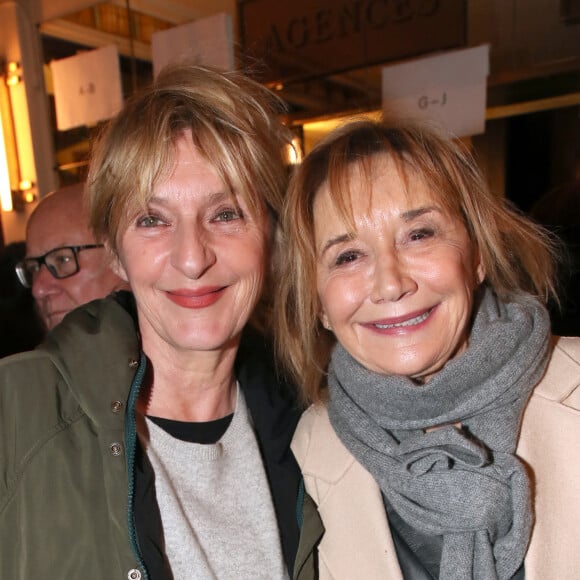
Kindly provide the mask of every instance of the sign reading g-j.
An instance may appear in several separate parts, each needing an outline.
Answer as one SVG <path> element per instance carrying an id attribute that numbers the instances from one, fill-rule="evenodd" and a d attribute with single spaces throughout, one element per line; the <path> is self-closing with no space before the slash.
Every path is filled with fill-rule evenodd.
<path id="1" fill-rule="evenodd" d="M 302 80 L 445 49 L 464 46 L 466 39 L 466 0 L 316 0 L 293 0 L 287 3 L 276 0 L 239 0 L 243 52 L 253 61 L 258 59 L 266 64 L 263 81 Z"/>

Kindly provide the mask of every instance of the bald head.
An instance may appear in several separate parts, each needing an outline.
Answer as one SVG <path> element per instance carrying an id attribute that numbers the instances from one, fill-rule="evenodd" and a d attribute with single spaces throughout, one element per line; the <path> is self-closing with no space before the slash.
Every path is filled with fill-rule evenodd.
<path id="1" fill-rule="evenodd" d="M 122 285 L 121 280 L 110 270 L 105 250 L 101 247 L 97 248 L 78 250 L 76 254 L 80 271 L 69 277 L 57 279 L 43 265 L 33 278 L 32 291 L 39 311 L 48 329 L 54 328 L 68 312 L 81 305 L 94 299 L 103 297 Z M 27 224 L 26 243 L 26 258 L 38 258 L 55 249 L 67 246 L 82 246 L 96 244 L 95 239 L 89 228 L 83 198 L 83 184 L 78 184 L 61 189 L 51 194 L 41 200 L 31 215 Z"/>
<path id="2" fill-rule="evenodd" d="M 83 216 L 83 203 L 84 183 L 72 185 L 53 192 L 43 198 L 32 213 L 27 224 L 27 236 L 31 234 L 35 235 L 46 226 L 52 223 L 59 225 L 65 224 L 69 219 L 76 230 L 86 230 L 82 233 L 87 233 L 88 228 L 86 220 Z"/>

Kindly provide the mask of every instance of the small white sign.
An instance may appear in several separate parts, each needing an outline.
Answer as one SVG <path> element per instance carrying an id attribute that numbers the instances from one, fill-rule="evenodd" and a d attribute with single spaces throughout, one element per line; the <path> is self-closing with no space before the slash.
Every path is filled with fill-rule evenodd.
<path id="1" fill-rule="evenodd" d="M 232 23 L 231 15 L 224 13 L 219 13 L 212 16 L 158 32 L 152 33 L 152 56 L 154 77 L 158 75 L 160 70 L 169 63 L 185 60 L 219 68 L 223 70 L 230 70 L 234 68 L 234 57 Z"/>
<path id="2" fill-rule="evenodd" d="M 84 125 L 91 126 L 102 120 L 109 119 L 120 110 L 123 100 L 118 51 L 115 45 L 105 47 L 81 53 L 72 57 L 50 62 L 54 91 L 57 122 L 57 128 L 62 131 Z"/>
<path id="3" fill-rule="evenodd" d="M 382 68 L 382 92 L 383 110 L 386 114 L 423 119 L 437 122 L 450 132 L 457 136 L 467 136 L 483 133 L 485 129 L 485 122 L 487 77 L 489 73 L 489 44 L 477 47 L 464 49 L 388 67 Z"/>

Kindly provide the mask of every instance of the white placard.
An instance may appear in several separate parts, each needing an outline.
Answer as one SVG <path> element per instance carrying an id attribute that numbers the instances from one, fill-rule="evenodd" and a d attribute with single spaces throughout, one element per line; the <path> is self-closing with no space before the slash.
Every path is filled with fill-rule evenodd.
<path id="1" fill-rule="evenodd" d="M 152 56 L 154 76 L 166 65 L 172 62 L 187 60 L 225 70 L 230 70 L 234 68 L 234 57 L 232 23 L 231 15 L 224 13 L 219 13 L 212 16 L 158 32 L 152 33 Z"/>
<path id="2" fill-rule="evenodd" d="M 50 62 L 54 90 L 57 124 L 58 130 L 65 130 L 84 125 L 91 126 L 100 121 L 111 118 L 122 107 L 123 100 L 118 51 L 116 45 L 113 45 L 81 53 L 72 57 Z"/>
<path id="3" fill-rule="evenodd" d="M 489 73 L 489 45 L 485 45 L 425 58 L 406 63 L 382 68 L 382 94 L 383 110 L 387 114 L 393 113 L 400 116 L 417 118 L 437 122 L 450 132 L 458 136 L 465 136 L 483 133 L 485 129 L 485 122 L 487 77 Z"/>

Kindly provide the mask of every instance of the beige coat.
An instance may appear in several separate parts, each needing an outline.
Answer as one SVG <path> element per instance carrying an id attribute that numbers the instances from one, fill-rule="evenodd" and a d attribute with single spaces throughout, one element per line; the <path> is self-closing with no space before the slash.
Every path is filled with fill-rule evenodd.
<path id="1" fill-rule="evenodd" d="M 535 389 L 525 411 L 517 453 L 529 466 L 534 488 L 536 521 L 525 563 L 526 580 L 567 580 L 580 579 L 580 338 L 555 338 L 555 347 L 545 376 Z M 325 529 L 318 548 L 320 579 L 402 580 L 379 488 L 372 477 L 349 453 L 332 430 L 325 407 L 317 406 L 309 409 L 302 418 L 295 435 L 292 448 L 303 471 L 306 490 L 316 504 Z"/>

